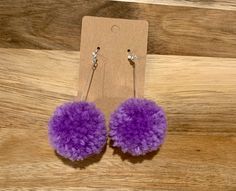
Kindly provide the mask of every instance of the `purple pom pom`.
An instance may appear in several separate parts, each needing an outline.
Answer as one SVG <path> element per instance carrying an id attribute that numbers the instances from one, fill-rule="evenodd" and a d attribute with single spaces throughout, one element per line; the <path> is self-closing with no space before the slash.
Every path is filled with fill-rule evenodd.
<path id="1" fill-rule="evenodd" d="M 106 143 L 107 136 L 104 116 L 101 111 L 97 109 L 93 103 L 83 102 L 70 102 L 60 106 L 57 108 L 54 114 L 49 122 L 49 138 L 52 145 L 59 154 L 66 158 L 68 158 L 73 161 L 78 160 L 83 160 L 91 155 L 100 153 Z"/>
<path id="2" fill-rule="evenodd" d="M 167 125 L 165 114 L 161 107 L 157 106 L 155 102 L 145 99 L 135 98 L 131 98 L 122 103 L 117 109 L 111 116 L 110 123 L 110 136 L 114 143 L 114 146 L 120 147 L 125 154 L 127 152 L 134 156 L 144 155 L 147 153 L 158 149 L 163 142 L 166 133 Z"/>

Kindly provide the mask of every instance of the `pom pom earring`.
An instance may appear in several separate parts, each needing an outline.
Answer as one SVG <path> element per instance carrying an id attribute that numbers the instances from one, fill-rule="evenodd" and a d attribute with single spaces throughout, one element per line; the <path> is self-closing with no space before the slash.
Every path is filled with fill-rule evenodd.
<path id="1" fill-rule="evenodd" d="M 97 154 L 101 152 L 106 143 L 107 137 L 105 122 L 105 118 L 103 114 L 100 110 L 96 108 L 95 104 L 86 101 L 92 81 L 94 73 L 98 65 L 97 60 L 97 54 L 100 48 L 98 47 L 94 53 L 93 51 L 93 60 L 92 73 L 90 78 L 88 87 L 84 101 L 66 103 L 58 107 L 55 111 L 49 122 L 48 129 L 49 139 L 51 144 L 58 154 L 73 161 L 83 160 L 92 155 Z"/>
<path id="2" fill-rule="evenodd" d="M 110 123 L 110 129 L 109 136 L 113 142 L 113 146 L 121 148 L 124 153 L 128 153 L 134 156 L 144 155 L 149 152 L 157 150 L 163 143 L 166 132 L 167 127 L 167 123 L 165 114 L 162 108 L 153 101 L 146 99 L 140 98 L 136 98 L 135 79 L 135 64 L 134 60 L 138 57 L 130 53 L 130 50 L 128 50 L 128 59 L 133 69 L 134 98 L 131 98 L 125 101 L 111 114 Z"/>

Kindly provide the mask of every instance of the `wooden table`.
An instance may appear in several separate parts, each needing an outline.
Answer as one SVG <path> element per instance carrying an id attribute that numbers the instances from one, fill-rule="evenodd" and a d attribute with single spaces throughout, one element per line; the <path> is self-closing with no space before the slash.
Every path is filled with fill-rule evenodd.
<path id="1" fill-rule="evenodd" d="M 210 3 L 202 4 L 185 1 L 180 5 L 174 0 L 169 0 L 170 5 L 164 5 L 157 1 L 153 4 L 142 4 L 118 2 L 92 2 L 72 1 L 67 3 L 63 1 L 56 3 L 51 0 L 39 2 L 25 2 L 13 4 L 7 1 L 0 2 L 0 117 L 0 190 L 126 190 L 236 190 L 236 47 L 235 2 L 229 0 L 223 5 L 220 0 L 214 1 L 211 8 Z M 91 12 L 95 15 L 104 16 L 138 18 L 150 19 L 150 33 L 149 54 L 147 60 L 145 90 L 145 97 L 153 99 L 165 108 L 168 118 L 168 134 L 164 145 L 158 152 L 152 153 L 144 157 L 133 158 L 123 154 L 108 145 L 102 154 L 83 162 L 73 163 L 60 157 L 53 151 L 48 142 L 47 131 L 47 122 L 52 112 L 56 106 L 73 98 L 77 91 L 79 67 L 79 48 L 78 44 L 80 23 L 75 20 Z M 103 10 L 113 10 L 120 7 L 118 12 L 103 12 Z M 136 12 L 131 13 L 127 10 L 126 6 Z M 155 25 L 160 27 L 157 35 Z M 63 11 L 72 15 L 62 15 Z M 65 21 L 73 16 L 74 20 Z M 84 2 L 84 9 L 79 7 Z M 178 15 L 178 23 L 174 18 Z M 85 10 L 79 13 L 75 10 Z M 51 20 L 55 15 L 59 16 Z"/>

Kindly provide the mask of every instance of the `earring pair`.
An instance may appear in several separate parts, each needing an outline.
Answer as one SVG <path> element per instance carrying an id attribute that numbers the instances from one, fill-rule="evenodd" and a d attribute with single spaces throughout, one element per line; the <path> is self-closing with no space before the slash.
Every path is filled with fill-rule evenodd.
<path id="1" fill-rule="evenodd" d="M 124 153 L 128 153 L 134 156 L 144 155 L 149 152 L 156 150 L 160 147 L 164 140 L 166 132 L 167 124 L 165 114 L 162 108 L 153 101 L 141 98 L 136 98 L 135 77 L 135 60 L 138 58 L 128 50 L 128 60 L 133 69 L 134 97 L 123 102 L 111 115 L 109 124 L 110 130 L 107 134 L 104 114 L 92 103 L 86 101 L 92 81 L 93 75 L 98 65 L 98 61 L 97 56 L 100 49 L 99 47 L 92 53 L 92 72 L 84 101 L 66 103 L 58 107 L 55 111 L 49 122 L 49 138 L 52 145 L 58 154 L 73 161 L 83 160 L 92 155 L 100 153 L 106 144 L 107 140 L 107 135 L 109 135 L 114 147 L 119 147 Z"/>

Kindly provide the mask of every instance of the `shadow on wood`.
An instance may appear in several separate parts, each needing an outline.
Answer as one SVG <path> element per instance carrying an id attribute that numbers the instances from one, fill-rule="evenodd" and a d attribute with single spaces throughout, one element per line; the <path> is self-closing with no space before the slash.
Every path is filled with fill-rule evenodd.
<path id="1" fill-rule="evenodd" d="M 141 163 L 146 160 L 152 160 L 154 156 L 158 153 L 160 149 L 157 150 L 146 154 L 147 155 L 139 156 L 133 156 L 128 153 L 123 153 L 120 148 L 114 147 L 113 146 L 113 142 L 111 139 L 109 142 L 109 147 L 114 150 L 113 153 L 113 155 L 119 155 L 122 161 L 125 161 L 126 160 L 134 164 L 139 163 Z"/>
<path id="2" fill-rule="evenodd" d="M 102 152 L 96 155 L 91 156 L 85 159 L 86 160 L 78 161 L 72 161 L 66 158 L 65 158 L 57 153 L 58 152 L 54 151 L 56 156 L 61 160 L 64 164 L 76 169 L 78 168 L 81 169 L 85 169 L 89 166 L 95 163 L 98 163 L 102 158 L 106 150 L 106 146 L 105 146 L 102 151 Z"/>

